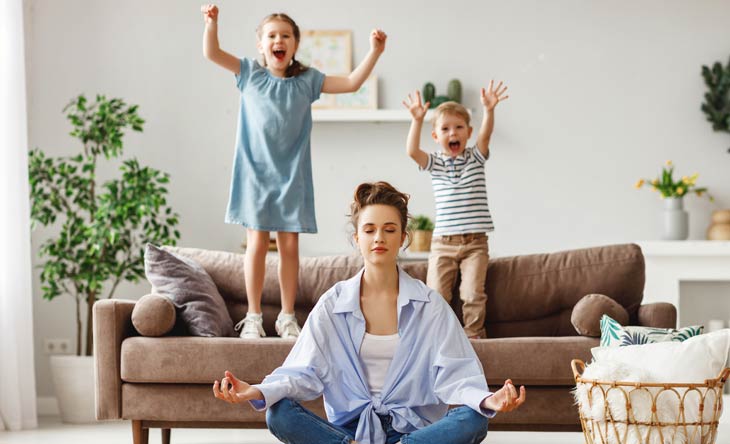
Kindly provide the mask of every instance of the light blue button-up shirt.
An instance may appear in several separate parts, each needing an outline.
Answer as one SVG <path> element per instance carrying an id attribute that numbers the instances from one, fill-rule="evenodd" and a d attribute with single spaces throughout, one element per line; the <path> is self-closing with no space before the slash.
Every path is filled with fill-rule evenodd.
<path id="1" fill-rule="evenodd" d="M 488 417 L 494 416 L 496 412 L 481 409 L 480 404 L 485 397 L 491 396 L 481 364 L 452 309 L 439 294 L 399 268 L 399 294 L 397 299 L 399 344 L 388 370 L 380 396 L 371 395 L 359 354 L 365 331 L 365 320 L 360 307 L 360 290 L 362 270 L 351 279 L 337 283 L 321 297 L 311 312 L 296 343 L 284 363 L 255 387 L 262 391 L 265 401 L 251 401 L 254 408 L 262 410 L 284 398 L 300 401 L 311 400 L 323 395 L 327 417 L 334 424 L 343 426 L 359 416 L 355 440 L 359 443 L 383 444 L 387 441 L 378 415 L 391 415 L 393 428 L 402 433 L 410 433 L 438 421 L 445 415 L 449 405 L 466 405 Z"/>

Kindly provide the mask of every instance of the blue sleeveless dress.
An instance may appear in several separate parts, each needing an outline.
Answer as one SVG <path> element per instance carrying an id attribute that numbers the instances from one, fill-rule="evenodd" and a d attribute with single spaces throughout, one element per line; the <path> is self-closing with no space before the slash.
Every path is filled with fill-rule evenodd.
<path id="1" fill-rule="evenodd" d="M 238 87 L 240 91 L 240 105 L 237 135 L 229 199 L 225 221 L 232 224 L 239 224 L 260 231 L 317 233 L 315 213 L 311 160 L 310 135 L 312 127 L 311 103 L 319 98 L 325 75 L 311 67 L 297 77 L 279 78 L 274 76 L 256 61 L 251 59 L 241 59 L 240 72 L 236 77 Z"/>

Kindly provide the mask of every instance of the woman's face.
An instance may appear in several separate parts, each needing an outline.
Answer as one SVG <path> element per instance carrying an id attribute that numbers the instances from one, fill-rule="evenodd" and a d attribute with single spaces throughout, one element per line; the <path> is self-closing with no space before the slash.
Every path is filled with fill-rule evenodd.
<path id="1" fill-rule="evenodd" d="M 400 213 L 395 207 L 381 204 L 365 206 L 359 213 L 357 230 L 354 236 L 356 242 L 365 261 L 375 265 L 386 265 L 396 263 L 399 248 L 403 245 L 406 236 L 400 221 Z"/>

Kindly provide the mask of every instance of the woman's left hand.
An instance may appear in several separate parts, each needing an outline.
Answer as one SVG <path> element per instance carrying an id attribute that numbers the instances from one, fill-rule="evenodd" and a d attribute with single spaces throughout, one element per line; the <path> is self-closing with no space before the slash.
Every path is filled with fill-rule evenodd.
<path id="1" fill-rule="evenodd" d="M 377 53 L 381 53 L 385 50 L 385 46 L 387 38 L 385 32 L 379 29 L 374 29 L 370 35 L 370 43 L 371 49 Z"/>
<path id="2" fill-rule="evenodd" d="M 516 409 L 523 404 L 526 398 L 526 391 L 524 386 L 521 386 L 519 392 L 519 396 L 517 395 L 517 391 L 511 380 L 509 379 L 505 381 L 504 386 L 492 395 L 481 402 L 481 407 L 499 412 L 508 412 Z"/>

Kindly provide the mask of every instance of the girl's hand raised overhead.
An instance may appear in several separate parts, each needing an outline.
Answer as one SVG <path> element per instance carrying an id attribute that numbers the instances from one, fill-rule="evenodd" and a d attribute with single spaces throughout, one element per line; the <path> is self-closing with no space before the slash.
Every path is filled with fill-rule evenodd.
<path id="1" fill-rule="evenodd" d="M 205 23 L 217 23 L 218 13 L 219 11 L 217 6 L 213 4 L 208 4 L 201 6 L 201 11 L 204 16 Z"/>
<path id="2" fill-rule="evenodd" d="M 490 80 L 487 91 L 481 87 L 481 102 L 487 110 L 493 110 L 500 101 L 506 100 L 509 96 L 505 94 L 508 86 L 504 86 L 501 80 L 495 89 L 494 87 L 494 81 Z"/>
<path id="3" fill-rule="evenodd" d="M 420 91 L 416 90 L 415 93 L 415 101 L 409 93 L 406 101 L 405 99 L 402 103 L 409 111 L 413 119 L 420 121 L 424 119 L 425 115 L 429 108 L 430 102 L 427 102 L 424 104 L 421 103 L 421 96 Z"/>
<path id="4" fill-rule="evenodd" d="M 378 29 L 371 30 L 370 38 L 370 42 L 371 50 L 377 53 L 381 53 L 385 50 L 385 46 L 387 38 L 387 35 L 382 30 Z"/>

